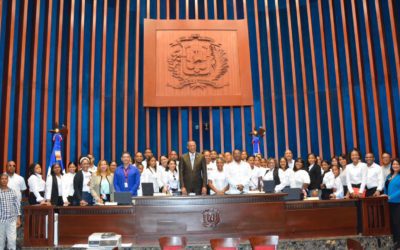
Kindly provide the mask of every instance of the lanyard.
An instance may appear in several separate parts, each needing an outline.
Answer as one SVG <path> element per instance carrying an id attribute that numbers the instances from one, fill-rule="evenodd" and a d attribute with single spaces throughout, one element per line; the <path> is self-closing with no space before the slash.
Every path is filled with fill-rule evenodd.
<path id="1" fill-rule="evenodd" d="M 129 170 L 130 164 L 128 167 L 123 169 L 125 178 L 125 182 L 127 182 L 128 178 Z"/>

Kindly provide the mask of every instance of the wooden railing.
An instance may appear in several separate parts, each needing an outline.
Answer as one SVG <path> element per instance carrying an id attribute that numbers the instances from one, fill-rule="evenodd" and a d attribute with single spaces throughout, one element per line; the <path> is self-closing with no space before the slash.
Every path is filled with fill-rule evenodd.
<path id="1" fill-rule="evenodd" d="M 25 215 L 24 224 L 24 246 L 54 246 L 54 206 L 43 206 L 37 205 L 35 206 L 28 206 L 24 207 L 24 217 Z"/>
<path id="2" fill-rule="evenodd" d="M 389 208 L 387 200 L 387 197 L 378 197 L 374 198 L 364 198 L 360 199 L 361 213 L 361 234 L 365 236 L 369 236 L 386 235 L 391 234 L 390 227 L 390 215 Z"/>

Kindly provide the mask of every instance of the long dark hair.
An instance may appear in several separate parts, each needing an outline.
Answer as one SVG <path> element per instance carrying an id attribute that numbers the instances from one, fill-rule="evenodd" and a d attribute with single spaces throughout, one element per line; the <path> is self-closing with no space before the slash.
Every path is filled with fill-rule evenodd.
<path id="1" fill-rule="evenodd" d="M 156 161 L 157 162 L 157 160 L 155 156 L 150 156 L 152 157 L 148 157 L 150 158 L 146 160 L 147 164 L 146 168 L 150 168 L 150 162 L 152 158 L 153 160 L 153 157 Z M 156 172 L 157 172 L 157 163 L 156 166 L 154 167 Z"/>
<path id="2" fill-rule="evenodd" d="M 170 162 L 174 162 L 175 164 L 175 171 L 178 172 L 177 164 L 175 160 L 169 159 L 171 160 L 168 160 L 166 171 L 170 171 L 169 166 Z"/>
<path id="3" fill-rule="evenodd" d="M 390 171 L 390 175 L 393 176 L 394 172 L 393 167 L 393 163 L 396 161 L 399 165 L 400 163 L 400 158 L 396 158 L 392 160 L 391 163 Z"/>
<path id="4" fill-rule="evenodd" d="M 59 166 L 61 170 L 60 174 L 63 175 L 62 169 L 60 164 L 56 162 L 57 163 L 54 163 L 51 167 L 50 175 L 51 174 L 53 176 L 55 176 L 54 169 L 55 166 Z"/>
<path id="5" fill-rule="evenodd" d="M 27 173 L 25 181 L 27 185 L 28 184 L 28 180 L 30 177 L 30 176 L 35 174 L 35 169 L 36 165 L 40 165 L 37 163 L 33 163 L 29 165 L 28 170 L 28 175 Z"/>

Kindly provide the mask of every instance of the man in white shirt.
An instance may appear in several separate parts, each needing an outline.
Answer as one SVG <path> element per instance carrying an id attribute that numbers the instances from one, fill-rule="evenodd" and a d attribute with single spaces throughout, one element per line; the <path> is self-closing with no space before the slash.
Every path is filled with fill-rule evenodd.
<path id="1" fill-rule="evenodd" d="M 382 169 L 379 165 L 374 162 L 375 158 L 373 154 L 368 152 L 365 156 L 365 160 L 367 164 L 368 168 L 367 180 L 366 185 L 366 197 L 372 197 L 370 196 L 376 197 L 380 195 L 383 189 L 384 185 L 384 183 Z"/>
<path id="2" fill-rule="evenodd" d="M 385 182 L 387 177 L 390 173 L 391 165 L 391 155 L 389 153 L 385 152 L 382 155 L 382 167 L 383 179 Z"/>
<path id="3" fill-rule="evenodd" d="M 215 161 L 213 163 L 211 160 L 211 152 L 209 150 L 205 150 L 203 153 L 204 157 L 206 161 L 207 167 L 207 176 L 211 176 L 211 175 L 217 168 Z"/>
<path id="4" fill-rule="evenodd" d="M 210 153 L 211 162 L 216 165 L 216 159 L 218 158 L 218 154 L 217 151 L 213 150 L 211 150 Z"/>
<path id="5" fill-rule="evenodd" d="M 248 193 L 251 175 L 251 169 L 249 164 L 248 163 L 241 160 L 241 151 L 237 149 L 233 151 L 233 160 L 232 162 L 228 164 L 228 175 L 229 189 L 228 193 L 231 194 L 241 194 Z"/>
<path id="6" fill-rule="evenodd" d="M 287 149 L 284 154 L 284 158 L 287 160 L 289 168 L 292 169 L 293 169 L 295 161 L 293 159 L 293 154 L 291 150 L 289 149 Z"/>
<path id="7" fill-rule="evenodd" d="M 14 190 L 17 196 L 19 202 L 21 202 L 22 196 L 22 192 L 23 192 L 27 189 L 24 178 L 19 175 L 16 172 L 15 174 L 16 168 L 16 163 L 13 161 L 9 161 L 7 164 L 7 174 L 9 178 L 8 179 L 8 187 L 13 190 Z"/>

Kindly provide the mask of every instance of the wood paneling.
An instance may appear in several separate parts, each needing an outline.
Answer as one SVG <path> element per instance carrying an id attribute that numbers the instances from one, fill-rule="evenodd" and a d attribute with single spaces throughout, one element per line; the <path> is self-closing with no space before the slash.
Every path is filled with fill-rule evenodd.
<path id="1" fill-rule="evenodd" d="M 365 90 L 365 83 L 363 65 L 363 59 L 361 54 L 359 30 L 358 24 L 357 9 L 355 1 L 351 1 L 351 7 L 352 15 L 355 40 L 356 53 L 357 61 L 358 78 L 360 90 L 361 101 L 362 111 L 361 116 L 363 119 L 363 129 L 364 129 L 363 133 L 365 140 L 365 144 L 366 152 L 370 152 L 371 148 L 370 136 L 369 117 L 368 109 L 367 104 L 367 98 Z"/>
<path id="2" fill-rule="evenodd" d="M 106 90 L 105 92 L 106 86 L 106 59 L 107 37 L 107 27 L 108 5 L 108 0 L 104 0 L 103 13 L 103 21 L 102 44 L 102 48 L 101 71 L 101 98 L 100 121 L 100 134 L 100 159 L 104 159 L 105 143 L 105 102 Z"/>
<path id="3" fill-rule="evenodd" d="M 317 131 L 318 145 L 319 155 L 323 158 L 324 153 L 323 151 L 322 142 L 321 121 L 320 101 L 319 92 L 317 73 L 316 58 L 315 53 L 314 34 L 313 29 L 312 16 L 310 4 L 310 0 L 306 2 L 307 8 L 307 17 L 309 29 L 309 35 L 311 54 L 311 59 L 313 71 L 312 76 L 314 89 L 315 105 L 316 113 L 317 127 Z"/>
<path id="4" fill-rule="evenodd" d="M 81 20 L 80 24 L 80 28 L 79 55 L 79 80 L 78 78 L 79 83 L 78 90 L 78 97 L 77 104 L 78 102 L 77 123 L 77 131 L 82 131 L 82 95 L 83 87 L 82 89 L 83 81 L 83 68 L 84 46 L 84 36 L 85 20 L 85 16 L 86 0 L 81 0 L 81 12 L 80 16 Z M 82 135 L 81 133 L 77 133 L 77 152 L 82 152 L 81 148 L 82 140 Z"/>
<path id="5" fill-rule="evenodd" d="M 23 116 L 22 114 L 23 110 L 24 83 L 25 79 L 25 73 L 26 51 L 27 22 L 28 10 L 28 1 L 24 1 L 23 10 L 22 29 L 21 34 L 22 36 L 20 52 L 20 63 L 18 87 L 18 109 L 17 116 L 18 114 L 17 123 L 17 128 L 16 141 L 20 142 L 22 138 Z M 20 162 L 21 156 L 21 146 L 16 146 L 16 156 L 17 164 L 21 163 Z M 43 164 L 42 167 L 46 166 L 46 159 L 45 150 L 43 150 L 42 155 Z M 46 141 L 46 134 L 48 133 L 43 133 L 42 142 L 44 145 Z M 1 22 L 1 11 L 2 13 L 1 2 L 0 4 L 0 24 Z M 43 130 L 46 131 L 46 122 L 43 125 Z M 50 13 L 48 17 L 50 19 L 49 24 L 51 27 L 51 17 Z M 50 5 L 52 5 L 52 1 L 50 1 Z M 45 109 L 42 113 L 46 113 Z M 47 63 L 47 56 L 46 58 L 46 65 Z M 48 77 L 48 73 L 46 76 Z M 1 30 L 1 23 L 0 28 Z"/>
<path id="6" fill-rule="evenodd" d="M 345 1 L 342 1 L 341 6 L 341 15 L 344 41 L 345 55 L 347 75 L 348 93 L 350 105 L 351 121 L 353 146 L 358 148 L 359 143 L 358 138 L 357 121 L 356 119 L 354 94 L 353 85 L 353 73 L 351 67 L 351 61 L 349 47 L 349 42 L 347 24 L 348 26 L 347 20 L 345 4 Z"/>
<path id="7" fill-rule="evenodd" d="M 332 41 L 334 61 L 335 76 L 336 82 L 338 105 L 339 118 L 340 130 L 341 148 L 342 152 L 340 153 L 346 153 L 346 144 L 345 129 L 345 125 L 343 111 L 342 84 L 341 74 L 339 64 L 337 43 L 336 26 L 334 15 L 333 2 L 333 0 L 329 0 L 329 10 L 330 24 L 332 35 Z"/>
<path id="8" fill-rule="evenodd" d="M 31 87 L 30 92 L 31 90 L 30 109 L 30 113 L 29 148 L 29 162 L 33 162 L 34 158 L 34 146 L 35 134 L 34 130 L 35 130 L 36 119 L 35 115 L 36 97 L 36 92 L 37 88 L 36 87 L 37 79 L 38 71 L 37 73 L 38 57 L 37 59 L 38 53 L 38 38 L 39 34 L 40 12 L 40 8 L 41 0 L 37 0 L 35 6 L 35 18 L 33 50 L 33 56 L 31 82 Z M 11 26 L 12 42 L 14 38 L 14 26 Z M 9 61 L 10 65 L 9 66 L 9 76 L 11 77 L 12 62 Z M 15 1 L 13 1 L 13 6 L 14 10 L 13 12 L 15 16 Z M 10 50 L 10 54 L 12 55 L 13 49 L 11 46 Z M 11 78 L 10 79 L 9 83 L 11 86 Z M 8 121 L 8 117 L 4 120 Z M 9 140 L 4 140 L 7 141 Z"/>
<path id="9" fill-rule="evenodd" d="M 391 88 L 392 83 L 389 77 L 389 70 L 387 60 L 388 62 L 387 54 L 387 50 L 384 38 L 384 30 L 382 22 L 381 10 L 380 1 L 375 0 L 375 4 L 379 35 L 380 49 L 381 47 L 382 62 L 384 77 L 385 90 L 386 94 L 386 102 L 388 113 L 389 122 L 390 142 L 391 147 L 393 155 L 397 155 L 397 150 L 396 141 L 397 137 L 395 129 L 395 124 L 393 110 L 393 106 Z M 396 59 L 397 53 L 394 53 Z M 376 86 L 379 84 L 375 82 Z"/>
<path id="10" fill-rule="evenodd" d="M 119 24 L 120 2 L 122 1 L 116 1 L 115 18 L 114 44 L 113 61 L 113 74 L 112 95 L 112 119 L 111 123 L 112 131 L 111 135 L 112 143 L 111 142 L 112 150 L 112 159 L 116 159 L 116 136 L 117 138 L 116 129 L 116 124 L 117 110 L 116 106 L 117 98 L 117 81 L 118 51 L 119 29 Z"/>
<path id="11" fill-rule="evenodd" d="M 378 236 L 390 234 L 387 197 L 382 197 L 357 200 L 299 201 L 282 202 L 284 194 L 260 195 L 210 196 L 157 198 L 151 197 L 135 197 L 133 206 L 62 207 L 30 206 L 25 206 L 25 247 L 38 246 L 51 246 L 52 242 L 46 242 L 43 237 L 35 237 L 35 232 L 43 232 L 45 224 L 34 224 L 35 220 L 47 213 L 52 221 L 54 213 L 58 212 L 59 244 L 66 246 L 79 243 L 86 243 L 89 235 L 93 232 L 113 232 L 121 234 L 123 242 L 131 242 L 137 245 L 154 245 L 162 235 L 186 235 L 189 244 L 207 244 L 211 238 L 238 237 L 245 241 L 249 236 L 274 234 L 284 239 L 291 239 L 353 236 L 357 234 Z M 49 239 L 53 239 L 53 231 L 49 231 Z M 247 213 L 249 206 L 253 208 L 252 213 Z M 360 232 L 357 225 L 361 225 Z M 312 217 L 316 220 L 307 219 Z"/>
<path id="12" fill-rule="evenodd" d="M 75 14 L 75 0 L 71 0 L 70 20 L 69 31 L 68 55 L 68 80 L 67 87 L 66 102 L 67 102 L 65 123 L 69 126 L 70 126 L 71 122 L 72 98 L 73 73 L 72 75 L 73 68 L 73 50 L 74 36 Z M 67 137 L 68 138 L 64 138 L 64 144 L 66 149 L 64 158 L 65 156 L 65 161 L 68 163 L 70 160 L 70 154 L 71 148 L 70 143 L 71 139 Z"/>

